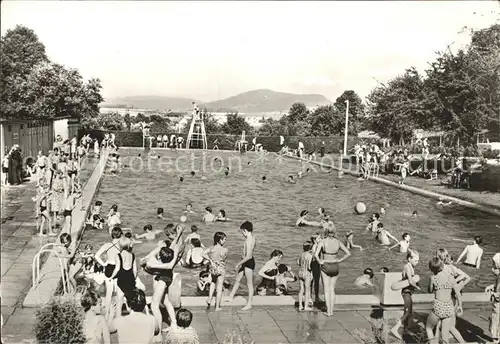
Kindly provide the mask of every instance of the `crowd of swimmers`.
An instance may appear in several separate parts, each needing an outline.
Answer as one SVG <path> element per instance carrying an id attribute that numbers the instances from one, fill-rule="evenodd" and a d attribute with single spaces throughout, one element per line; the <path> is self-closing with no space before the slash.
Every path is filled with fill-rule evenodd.
<path id="1" fill-rule="evenodd" d="M 82 277 L 89 288 L 82 300 L 86 313 L 85 331 L 106 341 L 110 332 L 117 331 L 119 338 L 134 338 L 136 343 L 146 343 L 163 330 L 172 338 L 194 342 L 198 341 L 196 333 L 190 326 L 192 313 L 183 308 L 175 312 L 172 296 L 179 274 L 173 271 L 178 264 L 199 270 L 198 290 L 207 295 L 207 308 L 213 307 L 219 312 L 224 304 L 230 306 L 244 278 L 247 286 L 248 296 L 243 311 L 252 309 L 254 295 L 287 295 L 290 283 L 299 282 L 298 310 L 310 311 L 319 306 L 321 281 L 324 292 L 325 316 L 333 316 L 335 307 L 335 288 L 339 275 L 341 263 L 352 255 L 351 249 L 364 249 L 355 243 L 352 229 L 341 239 L 332 220 L 324 208 L 319 208 L 317 218 L 309 220 L 307 209 L 301 212 L 296 224 L 301 227 L 310 226 L 323 229 L 304 241 L 302 251 L 297 257 L 296 274 L 293 267 L 280 262 L 284 254 L 281 250 L 273 250 L 268 259 L 258 271 L 261 282 L 255 287 L 253 281 L 256 268 L 255 249 L 257 242 L 253 224 L 243 220 L 239 226 L 242 239 L 241 259 L 233 267 L 226 264 L 229 253 L 226 247 L 227 234 L 215 230 L 212 243 L 208 248 L 203 245 L 196 225 L 191 226 L 191 233 L 183 239 L 187 217 L 201 216 L 202 222 L 230 221 L 222 208 L 215 216 L 211 207 L 205 207 L 203 215 L 197 213 L 188 203 L 180 218 L 180 224 L 168 224 L 161 230 L 145 225 L 141 234 L 134 234 L 130 229 L 122 228 L 122 218 L 117 205 L 112 205 L 107 215 L 101 216 L 103 202 L 95 201 L 87 223 L 94 228 L 109 231 L 109 242 L 105 243 L 94 253 L 89 245 L 80 253 L 72 243 L 70 234 L 61 234 L 61 256 L 70 262 L 71 280 L 76 286 L 76 279 Z M 434 294 L 433 308 L 427 319 L 426 330 L 428 339 L 441 338 L 447 343 L 450 333 L 460 342 L 464 341 L 455 326 L 457 317 L 463 313 L 461 290 L 470 280 L 469 275 L 452 265 L 451 255 L 444 249 L 439 249 L 428 264 L 432 275 L 428 291 Z M 381 221 L 386 209 L 381 208 L 379 213 L 372 214 L 366 228 L 378 243 L 390 249 L 398 249 L 407 256 L 400 281 L 392 288 L 401 291 L 404 302 L 404 315 L 390 331 L 397 337 L 401 338 L 400 327 L 405 332 L 412 326 L 413 294 L 420 289 L 420 277 L 415 274 L 415 267 L 419 262 L 419 253 L 410 247 L 410 234 L 405 232 L 399 240 L 385 228 Z M 79 196 L 78 178 L 72 185 L 63 156 L 59 158 L 50 179 L 52 185 L 60 177 L 64 203 L 64 215 L 70 217 Z M 495 283 L 484 290 L 491 296 L 493 307 L 490 330 L 494 341 L 498 342 L 498 324 L 500 317 L 500 252 L 492 257 Z M 477 236 L 464 250 L 457 260 L 457 264 L 465 258 L 464 265 L 479 269 L 483 255 L 482 238 Z M 47 176 L 38 180 L 42 190 L 37 198 L 42 217 L 48 221 L 50 234 L 54 235 L 47 206 L 53 204 L 51 191 L 46 190 L 47 180 Z M 143 257 L 136 259 L 133 246 L 141 243 L 140 239 L 157 242 L 156 248 Z M 367 267 L 354 283 L 359 287 L 374 287 L 374 271 Z M 137 275 L 140 268 L 153 279 L 152 297 L 149 306 L 145 299 L 146 287 Z M 231 267 L 236 274 L 232 282 L 226 278 Z M 164 209 L 158 208 L 156 216 L 164 219 Z M 105 310 L 99 311 L 98 304 L 102 297 Z M 168 327 L 163 328 L 163 320 L 168 318 Z M 122 316 L 122 307 L 127 309 L 128 315 Z M 145 332 L 135 330 L 139 323 Z M 379 270 L 385 274 L 389 270 L 384 267 Z M 411 216 L 417 217 L 419 213 L 415 212 Z M 95 332 L 97 322 L 99 331 Z"/>

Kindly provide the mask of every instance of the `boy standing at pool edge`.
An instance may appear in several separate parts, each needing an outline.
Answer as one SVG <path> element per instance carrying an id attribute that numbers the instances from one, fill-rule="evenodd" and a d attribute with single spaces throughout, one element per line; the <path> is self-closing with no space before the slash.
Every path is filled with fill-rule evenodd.
<path id="1" fill-rule="evenodd" d="M 229 297 L 229 301 L 231 303 L 239 287 L 243 275 L 245 275 L 248 289 L 248 297 L 247 304 L 242 309 L 243 311 L 252 309 L 252 301 L 254 292 L 253 281 L 253 272 L 255 268 L 255 261 L 253 255 L 256 243 L 256 239 L 253 235 L 253 226 L 251 222 L 245 221 L 240 227 L 242 233 L 245 238 L 244 246 L 243 259 L 237 264 L 235 269 L 237 272 L 234 285 Z"/>

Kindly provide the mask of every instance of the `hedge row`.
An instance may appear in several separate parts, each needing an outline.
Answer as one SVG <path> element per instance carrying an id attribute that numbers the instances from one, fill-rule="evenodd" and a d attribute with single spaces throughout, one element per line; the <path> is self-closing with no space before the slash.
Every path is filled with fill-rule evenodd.
<path id="1" fill-rule="evenodd" d="M 303 143 L 307 151 L 319 151 L 324 141 L 325 153 L 339 153 L 343 148 L 343 137 L 334 136 L 330 137 L 308 137 L 284 136 L 285 141 L 284 145 L 294 148 L 298 146 L 299 140 Z M 208 149 L 213 149 L 215 140 L 218 140 L 217 145 L 220 150 L 233 150 L 237 141 L 242 137 L 238 135 L 208 134 L 207 139 Z M 143 137 L 141 132 L 114 131 L 116 138 L 116 143 L 119 146 L 136 147 L 142 147 L 143 143 Z M 279 136 L 257 136 L 257 143 L 261 143 L 266 151 L 277 152 L 281 149 Z M 105 131 L 97 130 L 79 130 L 79 138 L 89 133 L 92 138 L 96 138 L 101 142 L 104 138 Z M 356 143 L 361 142 L 361 139 L 354 137 L 348 137 L 348 147 L 352 148 Z M 251 144 L 254 136 L 246 136 L 246 140 Z M 166 133 L 151 133 L 152 136 L 164 135 Z M 187 138 L 187 134 L 182 134 L 186 142 Z M 152 146 L 157 146 L 155 141 Z M 168 137 L 172 134 L 167 133 Z"/>

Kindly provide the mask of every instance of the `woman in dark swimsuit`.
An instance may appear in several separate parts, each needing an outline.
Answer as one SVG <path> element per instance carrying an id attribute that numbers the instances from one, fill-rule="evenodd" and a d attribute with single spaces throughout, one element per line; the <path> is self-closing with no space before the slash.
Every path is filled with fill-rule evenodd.
<path id="1" fill-rule="evenodd" d="M 148 254 L 145 258 L 141 259 L 141 264 L 146 272 L 152 275 L 155 275 L 154 284 L 154 290 L 151 305 L 151 309 L 156 320 L 158 328 L 161 330 L 162 324 L 162 316 L 160 310 L 160 304 L 163 303 L 167 310 L 171 322 L 170 326 L 176 329 L 175 314 L 175 310 L 168 296 L 169 288 L 173 280 L 173 269 L 179 261 L 179 255 L 181 239 L 183 231 L 182 227 L 178 226 L 176 229 L 177 233 L 169 248 L 168 246 L 158 247 Z"/>
<path id="2" fill-rule="evenodd" d="M 339 263 L 345 260 L 351 255 L 350 252 L 344 244 L 337 238 L 335 226 L 329 225 L 325 227 L 324 238 L 319 241 L 314 254 L 320 266 L 324 289 L 325 296 L 325 300 L 327 311 L 324 315 L 333 316 L 333 311 L 335 295 L 335 287 L 339 272 Z M 343 258 L 336 258 L 341 249 L 344 253 Z"/>
<path id="3" fill-rule="evenodd" d="M 118 260 L 113 273 L 112 278 L 116 278 L 117 287 L 116 304 L 117 316 L 119 316 L 121 312 L 124 299 L 125 299 L 136 289 L 137 266 L 135 260 L 135 256 L 132 252 L 132 242 L 126 242 L 124 247 L 120 245 L 121 251 L 118 255 Z"/>
<path id="4" fill-rule="evenodd" d="M 96 252 L 95 257 L 96 261 L 101 265 L 104 266 L 104 273 L 106 277 L 105 281 L 106 285 L 106 295 L 105 299 L 106 315 L 109 320 L 111 309 L 112 294 L 116 286 L 116 276 L 113 276 L 116 266 L 117 257 L 121 251 L 121 247 L 125 246 L 130 239 L 123 238 L 123 233 L 121 228 L 115 227 L 111 232 L 111 241 L 101 246 L 101 248 Z M 101 257 L 104 253 L 107 255 L 106 262 L 103 261 Z"/>
<path id="5" fill-rule="evenodd" d="M 301 211 L 300 215 L 296 222 L 296 226 L 302 227 L 305 226 L 310 226 L 321 227 L 321 223 L 316 221 L 311 221 L 307 219 L 308 211 L 306 210 L 302 210 L 304 211 Z"/>

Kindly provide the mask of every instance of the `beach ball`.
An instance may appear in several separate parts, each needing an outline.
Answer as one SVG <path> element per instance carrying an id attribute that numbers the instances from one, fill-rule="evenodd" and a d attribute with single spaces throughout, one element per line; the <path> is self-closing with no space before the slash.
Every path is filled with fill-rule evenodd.
<path id="1" fill-rule="evenodd" d="M 357 214 L 362 214 L 366 212 L 366 205 L 362 202 L 358 202 L 355 207 L 355 209 L 354 209 Z"/>
<path id="2" fill-rule="evenodd" d="M 184 223 L 185 222 L 187 221 L 187 217 L 184 215 L 183 214 L 180 218 L 180 221 Z"/>

